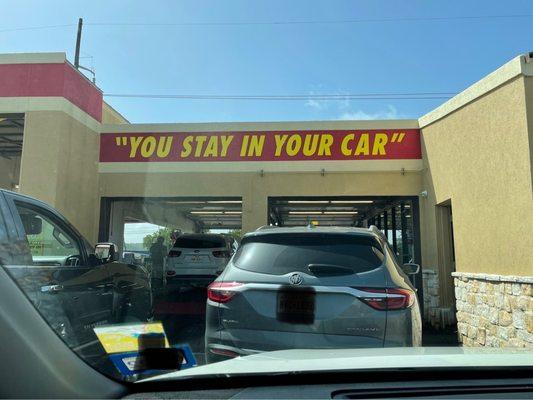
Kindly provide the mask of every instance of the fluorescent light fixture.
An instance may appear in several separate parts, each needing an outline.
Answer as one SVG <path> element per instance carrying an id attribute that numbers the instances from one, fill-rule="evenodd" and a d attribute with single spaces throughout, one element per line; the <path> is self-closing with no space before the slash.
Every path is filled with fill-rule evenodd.
<path id="1" fill-rule="evenodd" d="M 219 215 L 223 214 L 223 211 L 190 211 L 190 214 L 199 215 Z"/>
<path id="2" fill-rule="evenodd" d="M 290 216 L 291 215 L 354 215 L 358 213 L 357 211 L 289 211 Z"/>
<path id="3" fill-rule="evenodd" d="M 242 204 L 242 200 L 215 200 L 211 201 L 207 201 L 207 203 L 212 204 Z"/>
<path id="4" fill-rule="evenodd" d="M 289 217 L 289 218 L 294 219 L 301 219 L 305 220 L 307 216 L 312 216 L 312 218 L 328 218 L 323 215 L 319 213 L 315 214 L 316 213 L 308 213 L 310 214 L 295 215 L 291 214 Z"/>
<path id="5" fill-rule="evenodd" d="M 288 204 L 328 204 L 329 202 L 330 201 L 314 200 L 290 200 L 292 201 L 287 201 Z"/>
<path id="6" fill-rule="evenodd" d="M 206 204 L 206 201 L 166 201 L 166 203 L 173 204 Z"/>
<path id="7" fill-rule="evenodd" d="M 242 213 L 242 211 L 225 211 L 224 214 L 233 215 L 241 215 Z"/>
<path id="8" fill-rule="evenodd" d="M 332 203 L 330 204 L 371 204 L 374 202 L 371 200 L 334 200 L 330 202 Z"/>
<path id="9" fill-rule="evenodd" d="M 323 214 L 326 215 L 354 215 L 359 213 L 356 211 L 324 211 Z"/>

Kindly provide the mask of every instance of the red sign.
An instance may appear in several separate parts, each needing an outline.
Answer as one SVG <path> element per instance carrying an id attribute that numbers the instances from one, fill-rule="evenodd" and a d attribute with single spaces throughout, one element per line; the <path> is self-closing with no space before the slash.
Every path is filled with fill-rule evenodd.
<path id="1" fill-rule="evenodd" d="M 306 160 L 310 161 L 323 160 L 356 160 L 421 159 L 420 135 L 418 129 L 390 129 L 388 130 L 343 130 L 311 131 L 221 132 L 191 133 L 186 132 L 152 133 L 105 133 L 101 134 L 100 155 L 100 162 L 194 162 L 217 161 L 277 161 Z"/>

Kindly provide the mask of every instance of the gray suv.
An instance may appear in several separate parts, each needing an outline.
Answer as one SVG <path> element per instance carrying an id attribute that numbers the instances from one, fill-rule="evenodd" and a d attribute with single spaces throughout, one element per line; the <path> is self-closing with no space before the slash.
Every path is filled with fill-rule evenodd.
<path id="1" fill-rule="evenodd" d="M 208 288 L 205 343 L 206 358 L 209 363 L 265 351 L 299 348 L 335 348 L 421 346 L 421 317 L 416 291 L 406 274 L 418 273 L 419 266 L 415 264 L 400 266 L 385 238 L 377 228 L 298 227 L 294 228 L 264 228 L 245 235 L 238 250 L 229 262 L 223 273 Z"/>

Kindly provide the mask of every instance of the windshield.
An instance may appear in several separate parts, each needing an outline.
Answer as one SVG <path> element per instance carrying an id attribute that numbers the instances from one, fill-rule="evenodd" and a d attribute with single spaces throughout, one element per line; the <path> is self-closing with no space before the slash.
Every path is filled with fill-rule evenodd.
<path id="1" fill-rule="evenodd" d="M 348 235 L 335 235 L 313 234 L 301 235 L 295 234 L 265 235 L 249 238 L 242 243 L 233 260 L 234 264 L 239 268 L 251 271 L 269 274 L 282 275 L 294 271 L 309 273 L 313 266 L 336 267 L 344 267 L 352 273 L 358 273 L 367 271 L 380 267 L 384 257 L 376 240 L 372 238 L 360 238 Z"/>
<path id="2" fill-rule="evenodd" d="M 363 354 L 382 360 L 388 349 L 410 349 L 424 360 L 427 347 L 500 349 L 505 355 L 516 349 L 533 349 L 533 204 L 532 200 L 533 122 L 533 2 L 517 0 L 482 3 L 360 0 L 222 1 L 189 0 L 158 2 L 49 1 L 45 2 L 10 2 L 2 10 L 0 69 L 0 267 L 20 289 L 21 301 L 29 301 L 47 324 L 37 328 L 59 337 L 70 350 L 96 370 L 116 380 L 132 382 L 161 375 L 233 374 L 237 365 L 249 365 L 250 374 L 273 351 L 287 370 L 307 356 L 323 369 L 346 353 L 345 366 Z"/>

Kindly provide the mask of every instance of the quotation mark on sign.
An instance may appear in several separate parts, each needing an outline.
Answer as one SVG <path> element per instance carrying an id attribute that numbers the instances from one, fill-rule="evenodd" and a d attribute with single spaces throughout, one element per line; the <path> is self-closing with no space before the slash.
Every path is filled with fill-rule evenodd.
<path id="1" fill-rule="evenodd" d="M 391 142 L 396 142 L 401 143 L 403 140 L 405 136 L 405 133 L 393 133 L 391 140 Z"/>
<path id="2" fill-rule="evenodd" d="M 115 137 L 116 145 L 119 146 L 126 146 L 128 144 L 127 141 L 128 138 L 124 136 L 120 137 Z"/>

